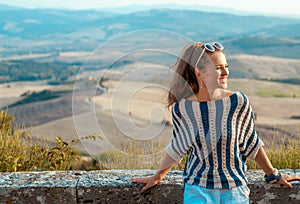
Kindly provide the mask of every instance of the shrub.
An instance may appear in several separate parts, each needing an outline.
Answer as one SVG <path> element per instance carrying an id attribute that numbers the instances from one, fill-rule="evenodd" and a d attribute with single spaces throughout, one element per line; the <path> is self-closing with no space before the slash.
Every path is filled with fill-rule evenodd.
<path id="1" fill-rule="evenodd" d="M 1 111 L 0 114 L 0 171 L 3 172 L 19 171 L 46 170 L 68 170 L 72 168 L 72 164 L 79 158 L 79 154 L 74 148 L 70 146 L 68 142 L 63 141 L 60 137 L 56 137 L 55 143 L 53 144 L 47 140 L 43 138 L 34 138 L 31 132 L 21 127 L 13 127 L 11 122 L 14 118 L 12 116 L 8 116 L 7 111 Z"/>

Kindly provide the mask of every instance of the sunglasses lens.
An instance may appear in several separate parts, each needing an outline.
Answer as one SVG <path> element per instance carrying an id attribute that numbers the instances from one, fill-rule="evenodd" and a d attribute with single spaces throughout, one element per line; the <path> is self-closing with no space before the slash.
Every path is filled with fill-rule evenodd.
<path id="1" fill-rule="evenodd" d="M 218 50 L 223 50 L 224 48 L 224 47 L 221 43 L 215 42 L 213 44 L 215 48 L 220 49 Z"/>
<path id="2" fill-rule="evenodd" d="M 205 45 L 205 49 L 211 52 L 214 52 L 215 50 L 214 46 L 210 45 L 212 44 L 206 43 Z"/>

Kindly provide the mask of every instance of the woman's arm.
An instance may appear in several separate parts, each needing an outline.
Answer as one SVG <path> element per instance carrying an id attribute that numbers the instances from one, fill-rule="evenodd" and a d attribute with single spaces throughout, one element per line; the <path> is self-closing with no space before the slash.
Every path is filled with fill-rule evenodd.
<path id="1" fill-rule="evenodd" d="M 167 154 L 166 154 L 161 164 L 159 169 L 155 175 L 150 177 L 149 177 L 136 178 L 132 179 L 132 182 L 136 183 L 140 183 L 147 184 L 143 187 L 142 192 L 142 193 L 149 189 L 150 188 L 158 184 L 165 176 L 175 164 L 176 162 Z"/>
<path id="2" fill-rule="evenodd" d="M 256 156 L 255 161 L 261 168 L 265 173 L 267 175 L 269 175 L 273 173 L 275 169 L 274 169 L 265 152 L 263 147 L 260 147 Z"/>
<path id="3" fill-rule="evenodd" d="M 261 168 L 265 173 L 268 176 L 272 174 L 275 170 L 272 165 L 265 152 L 263 148 L 264 147 L 260 147 L 257 154 L 255 158 L 255 161 Z M 292 185 L 288 182 L 291 181 L 300 181 L 300 177 L 293 175 L 288 175 L 282 174 L 282 178 L 276 183 L 281 184 L 287 187 L 292 188 Z"/>

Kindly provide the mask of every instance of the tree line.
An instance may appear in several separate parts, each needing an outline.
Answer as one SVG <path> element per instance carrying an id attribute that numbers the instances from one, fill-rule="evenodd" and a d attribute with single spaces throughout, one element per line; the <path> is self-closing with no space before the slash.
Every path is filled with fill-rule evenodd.
<path id="1" fill-rule="evenodd" d="M 32 60 L 12 60 L 10 61 L 2 61 L 0 64 L 0 83 L 6 82 L 19 81 L 26 81 L 45 80 L 49 80 L 49 83 L 61 83 L 67 81 L 70 76 L 75 76 L 78 71 L 81 65 L 82 64 L 76 63 L 68 63 L 56 61 L 52 62 L 39 62 Z"/>

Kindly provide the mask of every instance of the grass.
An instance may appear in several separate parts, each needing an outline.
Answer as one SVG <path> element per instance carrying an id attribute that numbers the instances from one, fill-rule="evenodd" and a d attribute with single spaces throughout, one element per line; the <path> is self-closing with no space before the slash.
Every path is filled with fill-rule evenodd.
<path id="1" fill-rule="evenodd" d="M 298 128 L 298 134 L 296 135 L 279 135 L 275 128 L 274 130 L 274 134 L 270 140 L 266 141 L 265 144 L 265 149 L 268 156 L 273 166 L 279 169 L 300 169 L 300 131 Z M 251 169 L 259 169 L 259 167 L 254 161 L 250 160 L 247 163 L 248 168 Z"/>
<path id="2" fill-rule="evenodd" d="M 273 166 L 279 169 L 299 169 L 300 167 L 300 145 L 295 143 L 293 143 L 289 145 L 283 145 L 283 146 L 279 152 L 274 148 L 268 149 L 266 151 L 269 158 Z M 248 169 L 260 169 L 258 165 L 253 161 L 249 160 L 247 164 Z"/>
<path id="3" fill-rule="evenodd" d="M 165 152 L 162 145 L 158 143 L 151 143 L 153 153 L 154 152 L 158 152 L 155 154 L 151 154 L 147 155 L 145 151 L 145 147 L 138 146 L 136 142 L 131 142 L 124 150 L 123 146 L 123 152 L 116 152 L 112 151 L 103 153 L 98 156 L 98 161 L 106 166 L 110 169 L 158 169 L 161 161 Z M 284 137 L 280 139 L 278 135 L 276 135 L 276 131 L 274 131 L 274 138 L 271 143 L 265 146 L 265 150 L 270 160 L 274 167 L 281 169 L 300 169 L 300 134 L 298 134 L 296 138 L 289 139 Z M 185 155 L 180 162 L 179 162 L 172 168 L 175 170 L 183 170 L 187 159 L 187 155 Z M 253 160 L 247 159 L 247 169 L 259 169 L 259 167 Z"/>
<path id="4" fill-rule="evenodd" d="M 121 151 L 118 152 L 114 151 L 110 151 L 102 153 L 97 157 L 98 162 L 110 169 L 154 169 L 158 168 L 164 152 L 163 149 L 163 144 L 154 142 L 144 143 L 140 143 L 136 141 L 132 141 L 127 144 L 121 144 L 119 148 Z"/>
<path id="5" fill-rule="evenodd" d="M 56 137 L 56 139 L 54 143 L 47 140 L 43 138 L 34 138 L 31 132 L 22 127 L 12 126 L 12 120 L 15 118 L 7 115 L 7 111 L 1 111 L 0 114 L 0 171 L 3 172 L 30 171 L 55 170 L 67 170 L 71 169 L 74 164 L 79 158 L 79 154 L 76 149 L 71 146 L 78 141 L 71 141 L 70 143 L 63 141 L 60 137 Z"/>
<path id="6" fill-rule="evenodd" d="M 256 92 L 256 95 L 262 97 L 285 97 L 289 98 L 293 97 L 294 94 L 287 93 L 283 92 L 279 92 L 273 88 L 271 87 L 263 87 L 265 88 L 260 88 L 259 91 Z"/>
<path id="7" fill-rule="evenodd" d="M 7 111 L 0 111 L 0 171 L 3 172 L 57 170 L 61 170 L 80 169 L 84 170 L 109 169 L 158 169 L 161 161 L 165 153 L 165 144 L 158 142 L 131 141 L 125 144 L 121 143 L 120 148 L 120 152 L 111 151 L 102 153 L 95 159 L 91 159 L 84 163 L 79 160 L 83 156 L 72 146 L 83 139 L 90 139 L 94 140 L 98 137 L 101 138 L 101 135 L 90 135 L 68 142 L 64 141 L 58 136 L 54 143 L 42 138 L 33 138 L 32 133 L 26 129 L 19 127 L 12 126 L 12 120 L 15 118 L 7 115 Z M 272 142 L 267 144 L 265 148 L 268 156 L 274 167 L 282 169 L 300 169 L 300 133 L 295 137 L 281 137 L 274 131 Z M 182 160 L 172 168 L 178 170 L 183 170 L 186 162 L 187 156 L 185 155 Z M 259 168 L 255 162 L 248 160 L 247 163 L 248 169 L 257 169 Z"/>

